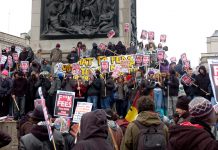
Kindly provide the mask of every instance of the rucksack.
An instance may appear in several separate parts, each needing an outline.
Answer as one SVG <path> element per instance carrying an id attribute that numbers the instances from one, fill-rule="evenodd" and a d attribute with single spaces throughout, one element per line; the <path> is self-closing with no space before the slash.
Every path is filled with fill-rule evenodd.
<path id="1" fill-rule="evenodd" d="M 138 121 L 136 120 L 133 122 L 136 124 L 140 131 L 139 130 L 139 135 L 137 137 L 137 150 L 166 150 L 166 140 L 163 129 L 164 125 L 162 122 L 160 125 L 145 126 Z"/>

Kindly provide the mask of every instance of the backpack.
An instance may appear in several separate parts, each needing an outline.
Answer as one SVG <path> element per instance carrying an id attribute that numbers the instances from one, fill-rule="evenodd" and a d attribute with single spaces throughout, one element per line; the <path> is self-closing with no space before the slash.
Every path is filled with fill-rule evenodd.
<path id="1" fill-rule="evenodd" d="M 136 124 L 140 131 L 138 136 L 137 137 L 137 150 L 166 150 L 166 141 L 163 129 L 164 125 L 162 122 L 160 125 L 145 126 L 143 125 L 138 121 L 136 120 L 133 122 Z"/>

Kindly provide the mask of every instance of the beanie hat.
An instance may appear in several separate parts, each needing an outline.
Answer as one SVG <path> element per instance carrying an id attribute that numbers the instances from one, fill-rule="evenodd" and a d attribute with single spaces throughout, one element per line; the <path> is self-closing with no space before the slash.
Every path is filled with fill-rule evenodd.
<path id="1" fill-rule="evenodd" d="M 7 70 L 3 70 L 1 74 L 5 76 L 9 76 L 7 75 L 9 74 Z"/>
<path id="2" fill-rule="evenodd" d="M 57 48 L 60 48 L 60 44 L 58 42 L 56 45 Z"/>
<path id="3" fill-rule="evenodd" d="M 209 114 L 213 109 L 212 105 L 210 101 L 202 97 L 195 97 L 189 104 L 189 108 L 190 116 L 196 118 L 204 117 L 205 116 Z"/>
<path id="4" fill-rule="evenodd" d="M 155 106 L 154 102 L 150 96 L 143 96 L 139 98 L 137 102 L 137 106 L 138 112 L 139 113 L 143 111 L 154 111 L 155 107 Z"/>
<path id="5" fill-rule="evenodd" d="M 190 100 L 187 96 L 180 96 L 180 98 L 179 96 L 176 104 L 176 108 L 182 109 L 183 110 L 187 110 L 188 111 L 189 110 L 189 106 Z"/>

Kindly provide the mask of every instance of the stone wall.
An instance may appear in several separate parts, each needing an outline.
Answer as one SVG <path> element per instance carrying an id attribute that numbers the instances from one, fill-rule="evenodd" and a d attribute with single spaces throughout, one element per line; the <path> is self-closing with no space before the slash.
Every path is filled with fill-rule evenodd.
<path id="1" fill-rule="evenodd" d="M 31 41 L 30 41 L 32 49 L 35 51 L 39 50 L 37 49 L 41 49 L 44 51 L 49 51 L 53 48 L 55 47 L 56 43 L 60 43 L 61 45 L 61 49 L 65 52 L 66 52 L 70 51 L 72 47 L 76 45 L 78 41 L 81 41 L 86 44 L 87 48 L 91 48 L 92 47 L 92 43 L 95 42 L 98 44 L 104 42 L 102 43 L 107 43 L 110 41 L 114 43 L 118 43 L 116 42 L 121 41 L 125 44 L 131 43 L 130 42 L 130 33 L 125 33 L 124 30 L 124 24 L 126 23 L 130 23 L 131 25 L 130 8 L 131 0 L 119 0 L 119 37 L 114 38 L 110 40 L 106 38 L 102 38 L 84 39 L 73 39 L 53 40 L 40 40 L 40 28 L 41 4 L 41 0 L 32 0 L 32 13 L 31 32 Z"/>

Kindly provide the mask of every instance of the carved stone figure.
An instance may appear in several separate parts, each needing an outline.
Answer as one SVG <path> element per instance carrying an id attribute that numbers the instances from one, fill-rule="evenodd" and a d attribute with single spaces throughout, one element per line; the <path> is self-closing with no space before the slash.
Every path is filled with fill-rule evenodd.
<path id="1" fill-rule="evenodd" d="M 119 31 L 118 20 L 119 12 L 118 7 L 119 9 L 118 2 L 120 0 L 42 0 L 41 27 L 41 38 L 49 39 L 50 38 L 71 38 L 94 37 L 105 37 L 109 31 L 113 29 L 116 33 L 117 36 Z"/>

